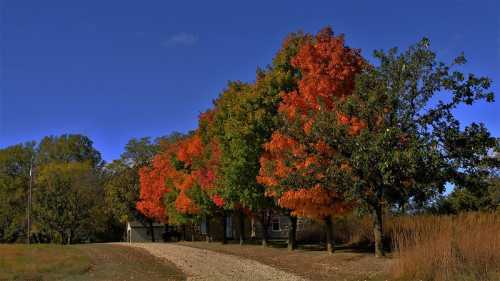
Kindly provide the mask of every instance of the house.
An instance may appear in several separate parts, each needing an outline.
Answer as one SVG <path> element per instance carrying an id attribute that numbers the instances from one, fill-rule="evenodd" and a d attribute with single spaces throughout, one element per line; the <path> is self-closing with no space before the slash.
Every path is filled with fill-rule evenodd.
<path id="1" fill-rule="evenodd" d="M 181 240 L 200 241 L 223 241 L 222 233 L 224 224 L 226 225 L 225 238 L 228 240 L 235 240 L 239 239 L 240 225 L 240 217 L 235 212 L 224 216 L 221 215 L 203 219 L 199 222 L 178 226 L 153 223 L 152 228 L 149 224 L 136 221 L 131 221 L 127 222 L 126 231 L 126 241 L 131 243 L 134 242 L 152 242 L 151 228 L 153 229 L 155 241 L 177 241 Z M 316 221 L 304 218 L 297 218 L 297 224 L 296 239 L 303 242 L 316 241 L 321 241 L 325 238 L 323 225 Z M 269 223 L 267 230 L 268 239 L 273 240 L 286 240 L 288 237 L 288 232 L 291 223 L 289 216 L 282 213 L 273 213 L 268 215 Z M 260 240 L 263 236 L 263 228 L 256 218 L 247 216 L 243 216 L 244 236 L 246 240 Z"/>
<path id="2" fill-rule="evenodd" d="M 181 239 L 194 241 L 201 240 L 222 241 L 222 236 L 223 224 L 226 223 L 226 231 L 225 235 L 227 240 L 239 239 L 239 233 L 240 217 L 234 213 L 230 215 L 212 217 L 208 219 L 204 219 L 199 223 L 182 226 L 179 230 Z M 304 218 L 298 218 L 296 236 L 297 241 L 319 241 L 324 239 L 324 226 L 316 221 Z M 270 215 L 267 231 L 269 240 L 286 240 L 288 237 L 288 231 L 291 223 L 289 216 L 279 213 Z M 250 218 L 244 215 L 244 235 L 245 239 L 260 240 L 263 236 L 263 229 L 261 224 L 254 218 Z"/>
<path id="3" fill-rule="evenodd" d="M 155 223 L 151 225 L 134 220 L 135 221 L 128 221 L 126 227 L 126 241 L 131 243 L 134 242 L 152 242 L 153 238 L 152 234 L 154 234 L 155 241 L 163 241 L 163 235 L 165 231 L 165 227 L 163 224 Z M 153 233 L 151 230 L 152 227 Z"/>

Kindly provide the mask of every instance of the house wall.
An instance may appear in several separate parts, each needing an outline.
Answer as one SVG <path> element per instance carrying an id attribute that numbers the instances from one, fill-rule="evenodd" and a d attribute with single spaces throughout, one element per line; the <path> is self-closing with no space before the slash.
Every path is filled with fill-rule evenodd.
<path id="1" fill-rule="evenodd" d="M 150 242 L 152 241 L 150 229 L 140 226 L 142 227 L 132 227 L 127 237 L 127 242 Z M 156 241 L 163 241 L 162 236 L 164 232 L 164 227 L 154 227 L 155 242 Z M 131 241 L 130 239 L 131 236 Z"/>
<path id="2" fill-rule="evenodd" d="M 297 241 L 302 241 L 306 242 L 311 241 L 323 241 L 325 238 L 324 228 L 322 223 L 310 219 L 304 218 L 297 218 L 297 226 L 296 237 Z M 288 239 L 288 231 L 290 227 L 291 223 L 289 216 L 281 214 L 277 214 L 273 216 L 272 215 L 270 224 L 268 228 L 268 237 L 271 239 Z M 255 226 L 256 237 L 262 237 L 263 230 L 261 224 L 256 221 Z M 278 220 L 280 228 L 277 230 L 273 228 L 273 220 Z"/>
<path id="3" fill-rule="evenodd" d="M 180 231 L 185 238 L 185 240 L 206 240 L 208 235 L 211 241 L 220 241 L 224 238 L 222 237 L 223 225 L 223 219 L 228 220 L 226 217 L 219 216 L 215 216 L 210 218 L 208 222 L 208 233 L 202 233 L 202 228 L 201 223 L 193 224 L 189 224 L 184 227 L 180 227 Z M 239 239 L 239 231 L 240 233 L 239 224 L 240 219 L 238 215 L 232 214 L 227 224 L 228 228 L 228 232 L 226 236 L 227 240 L 235 239 Z M 243 219 L 244 223 L 245 240 L 251 238 L 251 223 L 250 219 L 245 215 Z"/>
<path id="4" fill-rule="evenodd" d="M 307 242 L 311 241 L 324 241 L 325 236 L 323 223 L 312 220 L 303 218 L 298 218 L 297 223 L 297 241 Z M 271 222 L 268 229 L 268 235 L 269 239 L 288 239 L 288 230 L 290 226 L 290 220 L 288 216 L 281 214 L 276 214 L 271 218 Z M 202 233 L 202 228 L 201 223 L 197 223 L 179 227 L 178 230 L 181 235 L 181 239 L 188 240 L 198 241 L 207 239 L 207 234 Z M 260 224 L 257 220 L 253 220 L 247 216 L 244 216 L 244 223 L 245 239 L 261 239 L 263 232 L 262 226 Z M 211 217 L 208 226 L 211 241 L 221 241 L 223 228 L 222 216 Z M 235 214 L 231 214 L 232 226 L 230 230 L 231 235 L 227 238 L 228 240 L 235 239 L 235 240 L 239 239 L 239 216 Z M 273 229 L 272 219 L 279 220 L 279 229 Z"/>

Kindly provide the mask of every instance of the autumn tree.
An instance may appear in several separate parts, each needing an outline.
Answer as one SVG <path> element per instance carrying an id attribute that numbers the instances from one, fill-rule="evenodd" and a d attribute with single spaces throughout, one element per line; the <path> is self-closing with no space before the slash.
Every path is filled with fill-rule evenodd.
<path id="1" fill-rule="evenodd" d="M 181 225 L 199 221 L 203 217 L 211 216 L 218 205 L 223 204 L 221 200 L 214 192 L 214 184 L 218 160 L 218 145 L 212 141 L 204 144 L 197 130 L 188 135 L 171 142 L 163 142 L 160 152 L 154 157 L 150 166 L 145 167 L 140 170 L 140 197 L 136 207 L 145 215 L 156 220 Z M 200 118 L 200 124 L 204 120 L 210 113 L 204 113 Z"/>
<path id="2" fill-rule="evenodd" d="M 137 204 L 137 209 L 148 218 L 157 221 L 165 222 L 167 218 L 163 201 L 163 196 L 169 191 L 166 185 L 166 181 L 175 170 L 167 154 L 161 153 L 153 157 L 152 165 L 141 168 L 139 172 L 140 186 L 140 195 Z"/>
<path id="3" fill-rule="evenodd" d="M 260 161 L 261 165 L 258 181 L 266 186 L 267 195 L 277 199 L 278 205 L 292 210 L 293 215 L 321 220 L 325 222 L 327 238 L 327 250 L 333 253 L 332 216 L 345 210 L 350 206 L 345 201 L 337 182 L 332 180 L 328 172 L 333 169 L 344 169 L 344 163 L 335 160 L 334 156 L 337 152 L 328 142 L 328 136 L 317 134 L 313 129 L 315 122 L 315 117 L 322 112 L 337 112 L 336 101 L 344 99 L 353 93 L 355 77 L 362 69 L 365 64 L 358 51 L 345 46 L 343 36 L 334 36 L 330 28 L 326 28 L 319 32 L 315 37 L 309 36 L 307 42 L 302 46 L 292 61 L 292 66 L 300 71 L 300 78 L 297 88 L 282 94 L 282 101 L 279 106 L 279 113 L 281 125 L 272 135 L 270 141 L 265 144 L 265 152 Z M 342 115 L 335 116 L 351 128 L 351 133 L 355 134 L 359 124 L 356 120 L 352 120 Z"/>
<path id="4" fill-rule="evenodd" d="M 208 138 L 206 133 L 211 127 L 213 122 L 214 110 L 210 110 L 203 113 L 199 116 L 199 127 L 192 135 L 179 145 L 175 160 L 177 169 L 181 173 L 180 182 L 174 183 L 182 196 L 184 201 L 176 202 L 178 209 L 185 205 L 185 209 L 184 213 L 191 211 L 192 218 L 196 221 L 205 218 L 207 225 L 207 240 L 210 241 L 210 218 L 217 214 L 221 214 L 223 229 L 223 244 L 226 240 L 225 231 L 226 226 L 223 208 L 226 203 L 220 195 L 220 190 L 216 189 L 216 184 L 219 174 L 220 153 L 219 142 L 213 138 Z M 193 209 L 192 205 L 196 206 Z"/>
<path id="5" fill-rule="evenodd" d="M 106 202 L 112 213 L 123 225 L 126 221 L 136 220 L 152 230 L 154 216 L 150 217 L 146 216 L 136 208 L 136 204 L 140 197 L 140 189 L 139 170 L 150 166 L 153 158 L 160 150 L 161 144 L 172 143 L 183 136 L 175 132 L 167 136 L 157 138 L 153 140 L 147 136 L 139 139 L 133 138 L 125 145 L 125 150 L 119 158 L 106 166 L 105 195 Z M 151 237 L 154 241 L 154 231 Z"/>

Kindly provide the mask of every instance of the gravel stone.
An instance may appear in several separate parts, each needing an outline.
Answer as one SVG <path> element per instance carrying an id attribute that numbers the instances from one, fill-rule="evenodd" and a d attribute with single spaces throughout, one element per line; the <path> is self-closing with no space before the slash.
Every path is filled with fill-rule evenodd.
<path id="1" fill-rule="evenodd" d="M 185 273 L 188 281 L 210 280 L 219 281 L 231 280 L 244 281 L 261 281 L 270 280 L 297 281 L 305 281 L 307 280 L 295 275 L 252 260 L 231 255 L 218 253 L 208 250 L 193 248 L 170 243 L 120 243 L 120 244 L 134 247 L 143 248 L 155 256 L 166 259 L 173 263 Z"/>

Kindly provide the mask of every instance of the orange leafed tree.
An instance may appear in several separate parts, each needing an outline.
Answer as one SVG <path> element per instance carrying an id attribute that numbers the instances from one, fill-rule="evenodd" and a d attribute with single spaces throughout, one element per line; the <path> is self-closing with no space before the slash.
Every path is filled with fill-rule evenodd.
<path id="1" fill-rule="evenodd" d="M 180 168 L 178 177 L 174 182 L 175 186 L 184 194 L 183 204 L 187 204 L 184 208 L 181 202 L 177 202 L 178 209 L 190 210 L 195 211 L 196 207 L 191 207 L 188 205 L 193 204 L 193 200 L 188 200 L 187 195 L 190 189 L 197 188 L 203 193 L 198 195 L 202 195 L 208 197 L 212 203 L 219 207 L 224 204 L 223 200 L 217 195 L 215 188 L 215 184 L 220 155 L 220 153 L 217 142 L 212 140 L 208 143 L 204 143 L 198 131 L 181 143 L 180 144 L 177 153 L 177 159 L 180 163 L 182 167 Z M 210 206 L 200 206 L 203 208 L 210 208 Z M 203 114 L 201 118 L 205 118 Z"/>
<path id="2" fill-rule="evenodd" d="M 177 172 L 171 161 L 171 156 L 177 144 L 170 144 L 165 147 L 163 152 L 158 154 L 153 158 L 151 167 L 144 167 L 139 171 L 140 185 L 140 198 L 137 204 L 137 209 L 146 216 L 157 221 L 166 222 L 167 220 L 167 215 L 165 209 L 164 198 L 165 194 L 172 191 L 172 188 L 166 184 L 169 179 L 173 179 L 177 177 Z"/>
<path id="3" fill-rule="evenodd" d="M 189 136 L 172 143 L 163 145 L 162 151 L 153 158 L 151 167 L 146 167 L 140 170 L 140 199 L 137 205 L 137 209 L 146 216 L 157 221 L 176 223 L 183 223 L 197 215 L 205 215 L 213 207 L 223 207 L 224 201 L 215 193 L 215 183 L 220 152 L 216 141 L 203 142 L 198 130 Z M 204 124 L 211 117 L 210 112 L 200 115 L 200 123 Z"/>
<path id="4" fill-rule="evenodd" d="M 328 178 L 329 169 L 340 169 L 347 168 L 341 163 L 333 160 L 336 152 L 328 145 L 326 140 L 313 130 L 317 122 L 322 122 L 319 118 L 323 112 L 331 113 L 336 111 L 336 104 L 347 96 L 353 93 L 356 75 L 361 71 L 365 64 L 358 50 L 345 47 L 343 35 L 335 36 L 330 28 L 325 28 L 314 37 L 309 37 L 309 41 L 303 45 L 292 61 L 292 65 L 300 71 L 301 77 L 296 90 L 282 94 L 283 99 L 279 107 L 279 113 L 283 126 L 273 134 L 270 141 L 264 145 L 265 151 L 260 161 L 261 165 L 258 181 L 265 186 L 267 195 L 276 198 L 280 206 L 290 209 L 293 215 L 325 220 L 327 227 L 328 250 L 333 252 L 333 246 L 331 240 L 331 217 L 346 210 L 350 205 L 345 202 L 341 193 L 336 188 L 335 182 Z M 338 114 L 337 117 L 341 123 L 349 126 L 349 133 L 354 134 L 363 126 L 357 120 Z"/>

